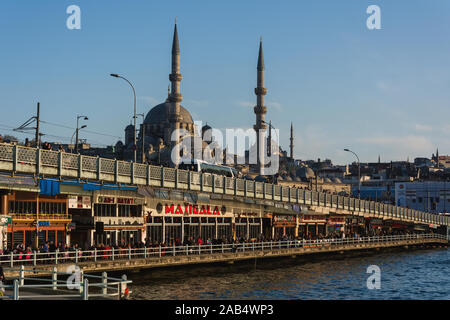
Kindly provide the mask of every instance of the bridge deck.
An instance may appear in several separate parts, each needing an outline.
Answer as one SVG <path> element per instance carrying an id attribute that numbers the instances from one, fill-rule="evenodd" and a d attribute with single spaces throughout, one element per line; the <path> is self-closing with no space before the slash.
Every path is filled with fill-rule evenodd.
<path id="1" fill-rule="evenodd" d="M 180 255 L 171 256 L 169 251 L 166 255 L 161 257 L 141 258 L 97 261 L 81 262 L 77 264 L 84 272 L 92 272 L 115 271 L 137 269 L 186 265 L 208 263 L 230 262 L 244 260 L 292 256 L 298 256 L 310 254 L 373 249 L 378 248 L 386 248 L 421 245 L 427 245 L 448 246 L 448 240 L 441 238 L 428 238 L 426 239 L 407 239 L 366 243 L 334 244 L 309 244 L 301 247 L 279 248 L 275 246 L 271 249 L 242 251 L 221 253 Z M 50 274 L 53 267 L 56 266 L 59 272 L 65 272 L 69 266 L 74 265 L 67 263 L 55 265 L 39 265 L 39 270 L 48 270 Z M 18 276 L 17 272 L 5 275 L 8 277 Z M 35 275 L 31 272 L 25 272 L 25 276 L 29 277 Z M 31 267 L 26 268 L 31 270 Z"/>

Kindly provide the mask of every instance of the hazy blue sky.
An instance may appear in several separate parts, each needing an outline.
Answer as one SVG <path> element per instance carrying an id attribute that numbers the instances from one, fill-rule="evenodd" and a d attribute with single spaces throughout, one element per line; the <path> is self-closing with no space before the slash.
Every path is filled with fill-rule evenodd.
<path id="1" fill-rule="evenodd" d="M 37 100 L 41 102 L 41 114 L 44 121 L 75 128 L 77 114 L 89 115 L 88 130 L 123 137 L 123 128 L 130 123 L 133 109 L 131 88 L 122 80 L 109 77 L 110 72 L 123 74 L 135 84 L 138 97 L 138 113 L 147 112 L 153 106 L 165 100 L 167 92 L 173 24 L 177 17 L 180 39 L 183 104 L 197 120 L 207 121 L 212 127 L 251 127 L 256 119 L 253 110 L 256 100 L 254 93 L 259 36 L 263 37 L 266 71 L 267 103 L 268 111 L 266 116 L 280 132 L 282 146 L 287 150 L 290 122 L 294 121 L 295 137 L 295 157 L 302 159 L 331 158 L 335 163 L 353 162 L 353 156 L 340 150 L 347 147 L 358 153 L 363 161 L 376 161 L 380 153 L 382 160 L 404 160 L 418 156 L 429 156 L 439 147 L 441 154 L 448 154 L 450 146 L 450 72 L 450 0 L 398 1 L 365 0 L 255 1 L 153 1 L 71 0 L 37 1 L 1 0 L 0 5 L 0 111 L 0 133 L 11 133 L 4 129 L 18 126 L 34 114 Z M 73 129 L 43 124 L 44 140 L 69 142 Z M 71 3 L 81 7 L 81 30 L 68 30 L 66 26 L 66 9 Z M 366 26 L 366 9 L 371 3 L 381 7 L 381 30 L 368 30 Z M 118 140 L 114 137 L 83 133 L 80 138 L 87 138 L 93 145 L 107 145 Z"/>

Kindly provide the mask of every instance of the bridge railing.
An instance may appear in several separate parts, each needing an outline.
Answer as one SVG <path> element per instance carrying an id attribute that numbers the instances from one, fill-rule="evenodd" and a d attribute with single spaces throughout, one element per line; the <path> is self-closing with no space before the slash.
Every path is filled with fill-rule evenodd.
<path id="1" fill-rule="evenodd" d="M 76 298 L 84 300 L 97 297 L 108 298 L 116 297 L 121 298 L 128 295 L 131 292 L 126 293 L 127 287 L 132 281 L 127 279 L 126 274 L 119 278 L 108 277 L 107 273 L 103 272 L 101 276 L 85 274 L 82 270 L 76 270 L 72 268 L 67 272 L 58 272 L 56 267 L 53 267 L 51 271 L 46 270 L 26 269 L 23 264 L 18 268 L 4 268 L 5 271 L 19 272 L 19 276 L 7 280 L 13 280 L 11 285 L 0 284 L 0 289 L 10 290 L 12 293 L 0 296 L 0 299 L 8 299 L 17 300 L 43 298 L 47 299 L 54 298 Z M 25 277 L 25 272 L 41 275 L 51 275 L 51 279 L 29 277 Z M 32 293 L 28 293 L 24 295 L 20 295 L 20 289 L 33 289 Z M 58 277 L 67 277 L 75 275 L 73 281 L 65 280 L 58 280 Z M 57 291 L 59 289 L 77 290 L 78 292 L 74 293 Z M 55 294 L 49 294 L 51 288 Z M 94 282 L 97 278 L 101 281 Z M 26 283 L 35 281 L 34 284 Z"/>
<path id="2" fill-rule="evenodd" d="M 85 179 L 93 179 L 107 182 L 156 186 L 242 196 L 249 198 L 270 200 L 298 204 L 321 206 L 352 211 L 358 213 L 368 213 L 381 218 L 387 218 L 426 224 L 450 225 L 450 217 L 405 208 L 376 202 L 306 190 L 302 189 L 221 176 L 150 165 L 61 152 L 52 151 L 0 143 L 0 170 L 15 173 L 28 173 L 36 175 L 41 175 Z"/>
<path id="3" fill-rule="evenodd" d="M 410 234 L 408 235 L 394 235 L 367 237 L 349 238 L 315 239 L 317 240 L 292 240 L 280 241 L 258 242 L 235 243 L 229 244 L 203 244 L 172 246 L 162 246 L 139 248 L 114 248 L 87 250 L 78 250 L 59 252 L 60 251 L 45 253 L 36 252 L 22 253 L 12 253 L 5 255 L 0 255 L 0 265 L 12 267 L 19 265 L 32 266 L 42 265 L 75 264 L 86 262 L 93 262 L 123 260 L 154 258 L 158 258 L 170 256 L 207 254 L 262 250 L 268 250 L 292 248 L 322 246 L 333 246 L 388 242 L 406 240 L 434 239 L 441 240 L 447 240 L 447 236 L 438 234 Z"/>

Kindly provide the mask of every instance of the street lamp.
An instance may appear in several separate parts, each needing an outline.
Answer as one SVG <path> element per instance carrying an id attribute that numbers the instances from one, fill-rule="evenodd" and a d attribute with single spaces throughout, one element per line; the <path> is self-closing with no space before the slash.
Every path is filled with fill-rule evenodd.
<path id="1" fill-rule="evenodd" d="M 358 163 L 358 199 L 360 199 L 361 183 L 360 166 L 360 161 L 358 155 L 354 152 L 346 148 L 344 151 L 352 153 L 356 156 Z"/>
<path id="2" fill-rule="evenodd" d="M 87 125 L 83 125 L 80 129 L 79 126 L 79 122 L 80 118 L 83 118 L 83 120 L 88 120 L 88 117 L 86 116 L 77 116 L 77 124 L 76 133 L 75 150 L 77 154 L 78 152 L 78 148 L 79 134 L 79 130 L 83 129 L 83 128 L 87 127 Z"/>
<path id="3" fill-rule="evenodd" d="M 145 114 L 143 113 L 141 113 L 137 115 L 140 116 L 142 116 L 143 120 L 142 125 L 141 135 L 142 137 L 142 155 L 141 157 L 142 163 L 145 163 L 145 126 L 144 122 L 145 118 Z"/>
<path id="4" fill-rule="evenodd" d="M 134 97 L 134 143 L 133 147 L 134 151 L 134 162 L 136 162 L 136 157 L 137 152 L 136 143 L 136 94 L 135 89 L 131 82 L 124 77 L 119 75 L 120 74 L 110 74 L 110 76 L 123 79 L 124 80 L 130 85 L 133 91 Z"/>

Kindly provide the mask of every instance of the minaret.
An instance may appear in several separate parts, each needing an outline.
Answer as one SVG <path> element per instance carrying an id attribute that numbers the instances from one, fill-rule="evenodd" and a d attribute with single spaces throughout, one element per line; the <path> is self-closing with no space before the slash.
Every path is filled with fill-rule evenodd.
<path id="1" fill-rule="evenodd" d="M 170 142 L 172 133 L 176 130 L 180 128 L 181 117 L 180 114 L 180 104 L 182 100 L 182 96 L 180 92 L 180 83 L 182 79 L 182 75 L 180 73 L 180 53 L 178 37 L 176 19 L 175 24 L 172 47 L 172 61 L 171 74 L 169 75 L 169 79 L 171 82 L 171 91 L 168 100 L 172 104 L 169 116 L 170 128 L 169 136 L 167 141 L 175 145 L 178 141 Z"/>
<path id="2" fill-rule="evenodd" d="M 257 143 L 257 158 L 258 170 L 261 175 L 262 169 L 264 166 L 264 131 L 267 127 L 264 121 L 267 110 L 266 106 L 264 106 L 264 97 L 268 91 L 264 86 L 264 70 L 265 70 L 263 54 L 262 43 L 262 39 L 261 37 L 260 42 L 258 61 L 257 68 L 257 86 L 255 89 L 255 93 L 257 97 L 257 104 L 254 108 L 254 112 L 256 115 L 256 123 L 254 126 L 254 130 L 256 131 Z"/>
<path id="3" fill-rule="evenodd" d="M 439 152 L 437 147 L 436 154 L 436 163 L 438 169 L 439 167 Z"/>
<path id="4" fill-rule="evenodd" d="M 293 129 L 293 125 L 291 121 L 290 136 L 290 156 L 291 160 L 294 160 L 293 151 L 294 147 L 294 143 L 293 140 L 294 142 Z"/>

